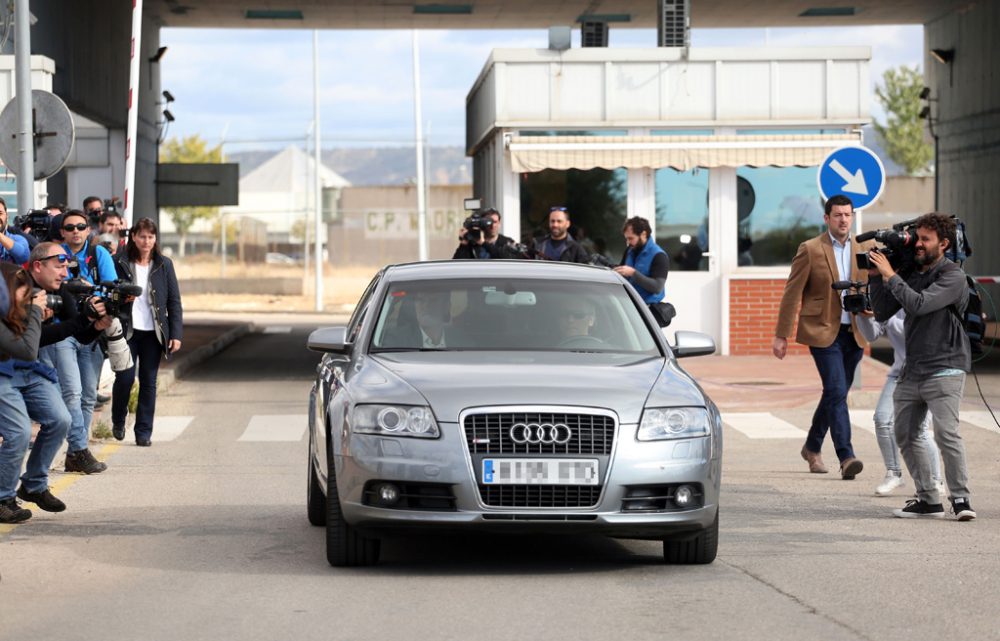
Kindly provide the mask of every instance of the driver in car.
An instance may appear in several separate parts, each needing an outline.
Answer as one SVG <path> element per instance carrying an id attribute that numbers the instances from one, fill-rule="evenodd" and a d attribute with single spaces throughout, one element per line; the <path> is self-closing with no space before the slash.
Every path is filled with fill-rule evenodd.
<path id="1" fill-rule="evenodd" d="M 580 298 L 574 298 L 565 304 L 559 311 L 558 326 L 561 338 L 559 346 L 595 344 L 602 342 L 597 338 L 589 335 L 590 328 L 595 324 L 595 307 L 590 301 Z"/>

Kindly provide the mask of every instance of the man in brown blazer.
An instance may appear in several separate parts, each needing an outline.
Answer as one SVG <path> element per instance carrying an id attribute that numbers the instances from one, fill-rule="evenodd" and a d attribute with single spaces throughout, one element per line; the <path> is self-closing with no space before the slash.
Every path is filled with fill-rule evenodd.
<path id="1" fill-rule="evenodd" d="M 842 479 L 850 480 L 863 470 L 863 463 L 855 457 L 851 441 L 851 427 L 847 404 L 847 394 L 867 343 L 858 331 L 853 315 L 843 310 L 841 303 L 842 293 L 832 289 L 833 282 L 844 280 L 867 280 L 867 273 L 858 269 L 854 254 L 865 250 L 852 241 L 853 204 L 847 196 L 835 195 L 825 202 L 824 220 L 829 230 L 816 237 L 801 243 L 793 260 L 780 305 L 772 351 L 777 358 L 783 359 L 787 351 L 787 339 L 791 334 L 798 309 L 798 324 L 795 341 L 808 346 L 822 380 L 823 392 L 813 417 L 810 429 L 801 453 L 812 473 L 827 473 L 820 453 L 825 434 L 829 430 L 839 460 Z"/>

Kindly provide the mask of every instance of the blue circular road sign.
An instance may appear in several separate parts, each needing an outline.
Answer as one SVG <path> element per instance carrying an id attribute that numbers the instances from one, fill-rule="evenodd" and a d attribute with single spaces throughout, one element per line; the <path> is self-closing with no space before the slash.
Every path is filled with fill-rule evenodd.
<path id="1" fill-rule="evenodd" d="M 848 146 L 834 150 L 826 157 L 819 167 L 817 178 L 820 193 L 825 200 L 835 195 L 844 195 L 850 198 L 856 209 L 863 209 L 878 199 L 884 190 L 885 182 L 885 170 L 881 161 L 875 153 L 863 146 Z"/>

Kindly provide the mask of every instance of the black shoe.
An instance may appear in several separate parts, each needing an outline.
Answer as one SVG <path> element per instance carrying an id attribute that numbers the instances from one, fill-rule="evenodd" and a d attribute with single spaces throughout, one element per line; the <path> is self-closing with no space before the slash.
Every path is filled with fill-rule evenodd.
<path id="1" fill-rule="evenodd" d="M 23 501 L 34 503 L 42 510 L 50 512 L 63 512 L 66 508 L 66 504 L 53 495 L 48 488 L 41 492 L 28 492 L 22 484 L 17 491 L 17 497 Z"/>
<path id="2" fill-rule="evenodd" d="M 893 515 L 900 518 L 944 518 L 944 510 L 942 504 L 930 504 L 918 499 L 912 499 L 906 502 L 905 508 L 894 510 Z"/>
<path id="3" fill-rule="evenodd" d="M 112 429 L 113 435 L 116 440 L 120 441 L 124 440 L 126 431 L 125 423 L 113 425 Z"/>
<path id="4" fill-rule="evenodd" d="M 111 400 L 111 396 L 101 394 L 97 394 L 96 399 L 96 404 L 101 405 L 105 404 Z"/>
<path id="5" fill-rule="evenodd" d="M 136 437 L 136 445 L 142 447 L 151 447 L 151 442 L 150 438 Z"/>
<path id="6" fill-rule="evenodd" d="M 0 523 L 11 524 L 23 522 L 31 518 L 32 514 L 30 510 L 21 508 L 14 497 L 0 501 Z"/>
<path id="7" fill-rule="evenodd" d="M 951 501 L 953 511 L 958 521 L 967 521 L 975 519 L 977 516 L 971 507 L 971 504 L 967 498 L 953 498 Z"/>
<path id="8" fill-rule="evenodd" d="M 108 465 L 95 459 L 88 448 L 74 452 L 67 452 L 65 463 L 65 472 L 80 472 L 88 475 L 105 471 Z"/>

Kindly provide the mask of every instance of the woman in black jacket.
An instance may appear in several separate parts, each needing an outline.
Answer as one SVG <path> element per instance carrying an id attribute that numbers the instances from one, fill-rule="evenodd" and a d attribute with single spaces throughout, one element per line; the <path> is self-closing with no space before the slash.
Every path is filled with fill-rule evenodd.
<path id="1" fill-rule="evenodd" d="M 157 239 L 158 228 L 150 218 L 141 218 L 130 230 L 128 243 L 124 252 L 115 257 L 115 265 L 119 278 L 143 288 L 143 294 L 132 302 L 122 320 L 127 325 L 126 334 L 134 361 L 138 361 L 139 381 L 138 401 L 134 428 L 136 444 L 140 446 L 150 446 L 156 399 L 156 381 L 161 355 L 168 357 L 180 349 L 182 336 L 182 308 L 178 283 L 172 262 L 161 254 Z M 123 440 L 130 393 L 136 375 L 136 364 L 128 370 L 117 372 L 113 389 L 112 414 L 113 433 L 116 439 Z"/>

